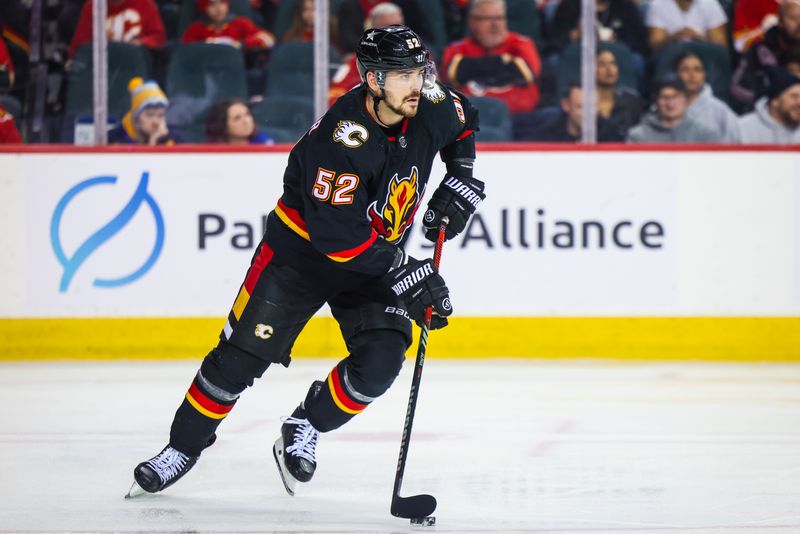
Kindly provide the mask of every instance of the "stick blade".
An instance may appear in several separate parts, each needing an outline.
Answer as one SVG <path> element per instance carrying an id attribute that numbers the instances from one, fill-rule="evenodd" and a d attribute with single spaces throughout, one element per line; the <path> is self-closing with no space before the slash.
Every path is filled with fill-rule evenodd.
<path id="1" fill-rule="evenodd" d="M 426 517 L 431 515 L 436 510 L 437 502 L 433 496 L 424 494 L 407 497 L 402 497 L 395 495 L 391 504 L 391 514 L 396 517 L 409 519 Z"/>

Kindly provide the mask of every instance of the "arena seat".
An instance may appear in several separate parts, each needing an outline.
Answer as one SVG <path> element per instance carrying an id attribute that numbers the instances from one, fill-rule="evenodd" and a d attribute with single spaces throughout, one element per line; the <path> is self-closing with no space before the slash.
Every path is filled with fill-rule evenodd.
<path id="1" fill-rule="evenodd" d="M 687 51 L 695 52 L 703 61 L 706 69 L 706 80 L 710 85 L 715 96 L 727 102 L 729 98 L 729 89 L 731 78 L 731 60 L 726 48 L 712 43 L 695 41 L 687 42 L 674 42 L 666 44 L 658 53 L 655 59 L 655 72 L 654 79 L 658 79 L 667 73 L 674 72 L 674 63 L 678 56 Z"/>
<path id="2" fill-rule="evenodd" d="M 563 52 L 560 57 L 557 74 L 557 98 L 560 100 L 570 83 L 581 80 L 581 42 L 572 42 Z M 619 69 L 619 85 L 625 86 L 634 91 L 639 92 L 635 73 L 633 56 L 631 50 L 623 43 L 605 43 L 598 43 L 598 50 L 609 50 L 615 55 Z"/>
<path id="3" fill-rule="evenodd" d="M 127 85 L 131 79 L 138 76 L 148 80 L 151 75 L 151 59 L 147 48 L 135 45 L 115 42 L 108 42 L 108 114 L 120 118 L 130 109 L 130 97 Z M 93 68 L 92 45 L 88 43 L 77 48 L 67 75 L 67 86 L 65 110 L 67 116 L 73 117 L 79 114 L 93 113 Z"/>
<path id="4" fill-rule="evenodd" d="M 208 110 L 217 101 L 227 98 L 247 98 L 247 89 L 244 62 L 241 51 L 231 46 L 199 43 L 178 45 L 173 53 L 168 68 L 166 86 L 166 92 L 170 102 L 167 114 L 169 124 L 179 126 L 182 130 L 187 141 L 203 141 L 203 121 Z"/>
<path id="5" fill-rule="evenodd" d="M 506 0 L 506 11 L 509 30 L 526 36 L 534 40 L 539 51 L 541 51 L 542 40 L 541 23 L 540 17 L 535 2 L 528 0 Z"/>
<path id="6" fill-rule="evenodd" d="M 511 114 L 506 103 L 501 100 L 490 97 L 471 97 L 470 102 L 479 110 L 480 129 L 476 134 L 476 140 L 480 142 L 489 141 L 510 141 L 513 139 L 512 132 L 512 123 Z"/>
<path id="7" fill-rule="evenodd" d="M 291 143 L 298 140 L 315 121 L 313 101 L 309 98 L 294 96 L 275 96 L 266 98 L 253 107 L 252 112 L 256 123 L 260 129 L 266 132 L 274 130 L 283 131 L 289 134 Z M 280 142 L 287 142 L 283 138 Z"/>
<path id="8" fill-rule="evenodd" d="M 291 41 L 277 46 L 274 50 L 272 56 L 267 66 L 267 77 L 266 96 L 280 95 L 287 96 L 298 96 L 313 97 L 314 87 L 314 44 L 310 42 Z M 336 49 L 330 48 L 330 59 L 331 67 L 340 63 L 341 59 Z"/>
<path id="9" fill-rule="evenodd" d="M 183 0 L 180 7 L 180 11 L 178 16 L 177 29 L 177 38 L 180 39 L 186 29 L 191 23 L 200 18 L 201 15 L 198 10 L 196 0 Z M 230 0 L 230 13 L 236 15 L 243 16 L 253 20 L 253 12 L 249 0 Z"/>

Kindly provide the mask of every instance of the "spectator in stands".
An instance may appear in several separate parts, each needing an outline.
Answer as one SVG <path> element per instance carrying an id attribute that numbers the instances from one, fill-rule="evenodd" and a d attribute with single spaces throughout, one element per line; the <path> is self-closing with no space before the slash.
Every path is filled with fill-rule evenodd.
<path id="1" fill-rule="evenodd" d="M 629 88 L 619 85 L 619 70 L 616 58 L 612 51 L 599 49 L 596 58 L 597 113 L 599 117 L 608 121 L 610 125 L 618 132 L 620 138 L 624 139 L 629 129 L 638 123 L 646 107 L 646 103 L 637 92 Z"/>
<path id="2" fill-rule="evenodd" d="M 29 39 L 30 23 L 30 2 L 25 0 L 0 0 L 0 44 L 4 45 L 5 50 L 8 55 L 8 61 L 0 60 L 0 91 L 6 91 L 19 100 L 24 100 L 26 96 L 26 86 L 29 76 L 28 57 L 31 51 Z M 5 64 L 5 73 L 1 64 Z M 0 56 L 4 55 L 0 51 Z"/>
<path id="3" fill-rule="evenodd" d="M 224 143 L 234 145 L 247 145 L 251 144 L 262 145 L 271 145 L 276 142 L 268 135 L 257 130 L 253 116 L 247 103 L 241 99 L 228 99 L 216 103 L 209 111 L 205 120 L 206 138 L 209 143 Z"/>
<path id="4" fill-rule="evenodd" d="M 742 144 L 800 144 L 800 78 L 790 73 L 785 69 L 777 67 L 770 70 L 769 75 L 770 83 L 766 91 L 766 96 L 758 101 L 754 111 L 740 118 L 739 123 Z"/>
<path id="5" fill-rule="evenodd" d="M 646 24 L 649 30 L 649 41 L 651 49 L 655 52 L 668 42 L 679 41 L 705 41 L 722 46 L 727 48 L 727 38 L 726 29 L 727 17 L 718 0 L 652 0 L 647 9 Z"/>
<path id="6" fill-rule="evenodd" d="M 567 142 L 574 143 L 582 140 L 582 118 L 583 112 L 582 89 L 579 83 L 575 82 L 570 85 L 565 95 L 560 102 L 560 110 L 549 108 L 535 112 L 537 120 L 531 121 L 529 131 L 522 133 L 520 129 L 515 130 L 518 140 L 541 142 Z M 597 142 L 619 142 L 624 140 L 624 136 L 606 119 L 598 116 L 597 123 Z"/>
<path id="7" fill-rule="evenodd" d="M 778 21 L 779 0 L 737 0 L 734 6 L 732 34 L 734 49 L 740 53 L 745 53 L 753 43 L 761 39 L 769 29 L 776 25 Z"/>
<path id="8" fill-rule="evenodd" d="M 165 45 L 166 39 L 165 30 L 157 7 L 154 0 L 108 0 L 107 7 L 106 32 L 109 41 L 120 42 L 145 46 L 151 48 L 159 48 Z M 69 48 L 69 56 L 72 57 L 77 47 L 92 40 L 92 26 L 93 0 L 87 0 L 82 9 L 76 30 Z"/>
<path id="9" fill-rule="evenodd" d="M 314 0 L 296 0 L 291 20 L 287 29 L 283 37 L 283 42 L 294 41 L 313 41 L 314 19 Z"/>
<path id="10" fill-rule="evenodd" d="M 229 0 L 197 0 L 198 7 L 203 16 L 203 21 L 196 21 L 189 25 L 181 39 L 183 43 L 201 42 L 228 45 L 238 48 L 259 49 L 273 48 L 275 41 L 274 36 L 255 25 L 252 21 L 245 17 L 230 14 Z"/>
<path id="11" fill-rule="evenodd" d="M 541 71 L 540 59 L 534 42 L 529 38 L 508 30 L 506 16 L 505 0 L 475 0 L 471 6 L 468 20 L 470 36 L 447 47 L 444 52 L 442 63 L 443 76 L 449 83 L 469 96 L 488 96 L 502 100 L 507 104 L 512 114 L 518 114 L 534 110 L 539 99 L 538 77 Z"/>
<path id="12" fill-rule="evenodd" d="M 15 124 L 13 116 L 0 105 L 0 144 L 8 143 L 19 144 L 23 142 L 19 132 Z"/>
<path id="13" fill-rule="evenodd" d="M 0 92 L 7 92 L 13 86 L 15 74 L 14 67 L 12 60 L 7 47 L 3 39 L 0 37 Z"/>
<path id="14" fill-rule="evenodd" d="M 621 42 L 644 59 L 648 54 L 648 34 L 643 21 L 640 9 L 633 0 L 596 0 L 596 18 L 597 36 L 599 42 Z M 581 0 L 561 0 L 556 10 L 551 27 L 551 44 L 559 51 L 563 51 L 570 43 L 579 41 L 581 37 Z"/>
<path id="15" fill-rule="evenodd" d="M 334 75 L 330 85 L 328 100 L 329 106 L 333 104 L 338 98 L 355 86 L 361 83 L 361 79 L 357 69 L 356 58 L 355 54 L 351 54 L 348 58 L 339 68 Z M 390 25 L 399 24 L 405 24 L 401 10 L 397 5 L 390 2 L 383 2 L 378 4 L 371 10 L 365 30 L 372 28 L 382 28 Z"/>
<path id="16" fill-rule="evenodd" d="M 768 84 L 766 71 L 770 67 L 782 65 L 781 61 L 783 57 L 792 47 L 800 45 L 800 0 L 783 0 L 779 8 L 778 25 L 768 30 L 761 41 L 755 42 L 742 57 L 732 77 L 731 84 L 731 96 L 735 107 L 739 112 L 751 111 L 757 98 L 763 94 Z"/>
<path id="17" fill-rule="evenodd" d="M 671 74 L 657 81 L 653 90 L 655 108 L 650 113 L 646 114 L 640 123 L 629 131 L 628 141 L 632 143 L 716 143 L 722 141 L 719 134 L 702 126 L 686 116 L 686 111 L 688 107 L 688 95 L 685 86 L 679 77 Z"/>
<path id="18" fill-rule="evenodd" d="M 0 3 L 0 28 L 3 38 L 16 45 L 27 52 L 30 48 L 29 40 L 31 0 L 2 0 Z"/>
<path id="19" fill-rule="evenodd" d="M 800 44 L 794 46 L 782 53 L 779 62 L 787 71 L 796 76 L 800 77 Z"/>
<path id="20" fill-rule="evenodd" d="M 446 38 L 447 42 L 453 42 L 459 40 L 464 36 L 466 28 L 466 23 L 470 0 L 442 0 L 443 11 L 446 33 Z"/>
<path id="21" fill-rule="evenodd" d="M 686 88 L 689 106 L 686 113 L 687 117 L 708 129 L 719 133 L 723 142 L 732 143 L 739 143 L 738 118 L 725 102 L 715 97 L 710 86 L 706 81 L 706 69 L 703 61 L 695 52 L 687 51 L 676 58 L 674 69 Z"/>
<path id="22" fill-rule="evenodd" d="M 374 7 L 387 0 L 342 0 L 338 10 L 338 39 L 340 50 L 345 54 L 354 53 L 357 45 L 367 23 L 369 14 Z M 425 5 L 428 0 L 393 0 L 394 4 L 401 8 L 406 24 L 419 35 L 429 48 L 434 41 L 434 34 Z"/>
<path id="23" fill-rule="evenodd" d="M 132 105 L 130 110 L 123 118 L 120 125 L 109 132 L 108 140 L 109 144 L 140 144 L 149 146 L 162 145 L 170 146 L 178 142 L 175 135 L 170 132 L 166 122 L 166 109 L 169 103 L 166 96 L 155 81 L 145 81 L 141 78 L 137 77 L 131 80 L 129 84 Z"/>
<path id="24" fill-rule="evenodd" d="M 270 32 L 274 32 L 274 28 L 279 8 L 280 0 L 250 0 L 250 4 L 253 10 L 260 15 L 260 25 Z"/>
<path id="25" fill-rule="evenodd" d="M 288 26 L 281 39 L 282 42 L 298 41 L 305 42 L 313 41 L 314 35 L 314 0 L 295 0 L 293 12 Z M 332 45 L 338 42 L 337 33 L 336 19 L 331 16 L 329 27 L 330 41 Z"/>

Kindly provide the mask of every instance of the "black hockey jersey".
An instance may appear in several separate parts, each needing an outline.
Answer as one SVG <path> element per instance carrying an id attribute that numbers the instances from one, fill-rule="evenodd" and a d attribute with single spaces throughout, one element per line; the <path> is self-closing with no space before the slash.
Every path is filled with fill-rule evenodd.
<path id="1" fill-rule="evenodd" d="M 477 112 L 464 96 L 438 83 L 433 88 L 423 90 L 416 117 L 404 119 L 394 135 L 389 134 L 372 119 L 366 108 L 366 88 L 362 85 L 342 96 L 321 119 L 316 122 L 292 149 L 284 176 L 284 191 L 273 213 L 285 227 L 301 238 L 305 244 L 347 270 L 373 275 L 385 274 L 405 242 L 427 185 L 434 158 L 441 149 L 450 154 L 455 143 L 475 144 L 472 133 L 478 129 Z M 271 233 L 268 226 L 268 236 L 279 248 L 282 229 Z M 298 239 L 292 239 L 291 247 L 297 248 Z M 306 260 L 314 255 L 304 254 Z"/>

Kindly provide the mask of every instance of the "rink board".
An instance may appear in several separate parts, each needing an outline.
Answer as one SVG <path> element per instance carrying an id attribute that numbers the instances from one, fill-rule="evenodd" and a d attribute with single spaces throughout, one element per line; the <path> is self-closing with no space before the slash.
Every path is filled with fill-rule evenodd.
<path id="1" fill-rule="evenodd" d="M 573 357 L 800 360 L 800 160 L 796 151 L 502 151 L 482 150 L 475 173 L 486 181 L 489 196 L 463 235 L 445 247 L 442 270 L 452 293 L 456 315 L 450 327 L 432 336 L 431 357 Z M 191 153 L 113 151 L 65 153 L 0 153 L 0 196 L 9 208 L 1 213 L 0 261 L 0 359 L 55 358 L 138 358 L 197 357 L 212 346 L 237 292 L 268 213 L 279 196 L 286 153 L 281 149 L 261 152 Z M 296 346 L 294 356 L 320 356 L 344 351 L 335 322 L 325 309 L 310 324 Z M 431 254 L 416 226 L 407 247 L 414 257 Z M 444 171 L 438 161 L 432 173 L 434 185 Z"/>

